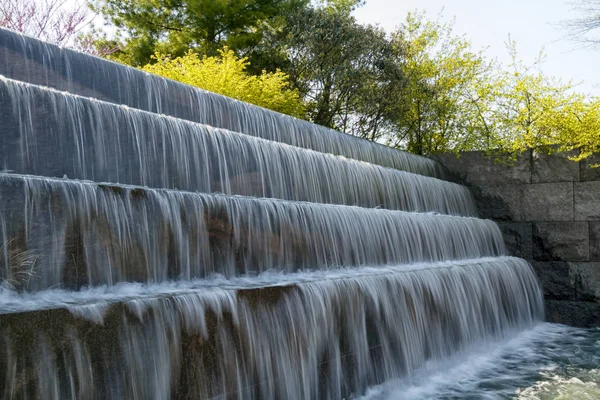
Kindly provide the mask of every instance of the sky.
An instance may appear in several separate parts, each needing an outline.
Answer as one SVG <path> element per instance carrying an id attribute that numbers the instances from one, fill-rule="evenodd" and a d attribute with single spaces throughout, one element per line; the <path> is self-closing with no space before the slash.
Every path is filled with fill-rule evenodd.
<path id="1" fill-rule="evenodd" d="M 418 10 L 425 11 L 429 19 L 436 19 L 441 14 L 441 21 L 449 21 L 455 18 L 454 33 L 463 34 L 471 41 L 474 49 L 486 48 L 485 52 L 490 57 L 506 63 L 510 60 L 505 45 L 509 35 L 517 42 L 517 49 L 521 58 L 531 64 L 543 47 L 547 57 L 541 69 L 545 74 L 580 83 L 577 90 L 600 96 L 600 48 L 589 48 L 575 41 L 563 38 L 567 33 L 560 23 L 578 16 L 569 0 L 371 0 L 366 0 L 366 4 L 353 13 L 360 23 L 376 24 L 388 31 L 393 30 L 402 23 L 408 12 Z"/>

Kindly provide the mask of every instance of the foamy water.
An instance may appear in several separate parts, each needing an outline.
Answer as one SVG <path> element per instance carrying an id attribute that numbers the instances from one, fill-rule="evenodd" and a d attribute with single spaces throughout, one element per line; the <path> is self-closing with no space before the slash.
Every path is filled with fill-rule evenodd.
<path id="1" fill-rule="evenodd" d="M 542 323 L 531 329 L 515 334 L 511 339 L 478 344 L 442 363 L 432 363 L 403 380 L 391 382 L 371 388 L 361 400 L 390 400 L 453 399 L 514 399 L 525 400 L 600 399 L 600 329 L 580 329 L 557 324 Z"/>
<path id="2" fill-rule="evenodd" d="M 149 298 L 175 296 L 195 293 L 201 290 L 205 293 L 212 291 L 216 292 L 265 287 L 285 286 L 329 280 L 347 279 L 406 272 L 429 270 L 439 268 L 457 268 L 480 265 L 494 262 L 499 263 L 510 263 L 521 262 L 515 257 L 487 257 L 477 259 L 431 263 L 420 263 L 405 265 L 391 265 L 375 267 L 357 267 L 335 268 L 327 270 L 307 270 L 289 274 L 273 270 L 258 274 L 229 278 L 216 274 L 208 279 L 198 279 L 186 281 L 169 281 L 149 284 L 134 282 L 129 282 L 85 288 L 79 291 L 73 291 L 62 289 L 52 289 L 35 292 L 19 292 L 12 290 L 0 280 L 0 314 L 31 311 L 55 308 L 68 308 L 89 305 L 108 304 L 132 300 L 139 300 Z"/>

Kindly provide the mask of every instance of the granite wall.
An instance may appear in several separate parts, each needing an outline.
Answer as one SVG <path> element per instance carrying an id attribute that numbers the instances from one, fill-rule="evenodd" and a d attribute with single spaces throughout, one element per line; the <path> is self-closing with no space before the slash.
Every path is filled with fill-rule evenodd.
<path id="1" fill-rule="evenodd" d="M 593 164 L 600 163 L 600 155 L 579 163 L 569 160 L 568 155 L 556 153 L 549 155 L 531 151 L 523 154 L 511 165 L 496 161 L 480 152 L 465 152 L 458 157 L 453 154 L 444 154 L 433 157 L 449 169 L 455 180 L 470 187 L 478 205 L 481 217 L 495 220 L 501 228 L 511 254 L 528 260 L 533 265 L 543 286 L 546 303 L 546 314 L 549 321 L 579 326 L 600 326 L 600 168 L 590 168 Z"/>

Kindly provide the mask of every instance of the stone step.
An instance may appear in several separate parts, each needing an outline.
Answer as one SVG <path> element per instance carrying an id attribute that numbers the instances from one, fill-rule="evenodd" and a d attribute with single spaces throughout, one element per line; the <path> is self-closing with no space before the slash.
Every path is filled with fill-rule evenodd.
<path id="1" fill-rule="evenodd" d="M 446 214 L 476 216 L 476 210 L 469 191 L 463 186 L 433 178 L 305 149 L 170 117 L 155 114 L 69 94 L 8 79 L 0 79 L 0 117 L 2 121 L 2 134 L 0 138 L 0 168 L 16 173 L 91 180 L 205 192 L 214 192 L 324 203 L 355 205 L 423 212 L 437 212 Z"/>
<path id="2" fill-rule="evenodd" d="M 0 174 L 0 236 L 3 254 L 0 258 L 0 278 L 17 287 L 33 291 L 56 287 L 77 288 L 90 285 L 113 284 L 125 281 L 158 282 L 170 279 L 200 278 L 217 274 L 233 276 L 270 270 L 291 272 L 304 269 L 322 269 L 334 266 L 381 265 L 392 263 L 430 262 L 502 255 L 506 252 L 498 226 L 490 221 L 473 218 L 299 202 L 154 189 L 140 187 L 6 174 Z"/>
<path id="3" fill-rule="evenodd" d="M 210 282 L 184 283 L 179 288 L 174 283 L 144 287 L 128 284 L 102 293 L 94 289 L 73 293 L 50 291 L 43 293 L 14 296 L 22 311 L 0 313 L 0 336 L 4 340 L 0 350 L 0 391 L 17 397 L 124 399 L 205 398 L 338 398 L 360 393 L 368 386 L 404 376 L 429 361 L 439 361 L 478 340 L 491 340 L 513 330 L 530 327 L 542 317 L 543 309 L 535 276 L 525 261 L 513 258 L 498 258 L 431 265 L 387 267 L 338 271 L 329 274 L 258 277 L 224 287 L 223 281 L 211 287 Z M 58 299 L 52 307 L 23 310 L 35 302 L 42 303 Z M 269 279 L 281 282 L 276 286 L 265 284 Z M 253 280 L 262 280 L 259 286 L 252 287 Z"/>
<path id="4" fill-rule="evenodd" d="M 397 150 L 252 105 L 143 72 L 133 68 L 57 46 L 4 29 L 0 29 L 0 74 L 12 79 L 51 87 L 68 92 L 205 124 L 331 154 L 339 155 L 383 166 L 431 176 L 442 177 L 443 173 L 438 163 L 432 160 Z"/>

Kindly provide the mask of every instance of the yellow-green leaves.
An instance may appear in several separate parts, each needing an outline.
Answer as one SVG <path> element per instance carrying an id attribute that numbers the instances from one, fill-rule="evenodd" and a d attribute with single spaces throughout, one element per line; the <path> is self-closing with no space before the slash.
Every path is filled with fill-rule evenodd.
<path id="1" fill-rule="evenodd" d="M 273 73 L 263 72 L 259 75 L 249 75 L 246 71 L 248 64 L 247 58 L 238 58 L 231 49 L 219 50 L 219 56 L 213 57 L 200 57 L 191 51 L 181 57 L 173 58 L 160 54 L 154 55 L 155 63 L 144 66 L 143 70 L 210 91 L 234 98 L 279 112 L 298 117 L 304 117 L 304 107 L 298 91 L 290 88 L 287 75 L 279 70 Z"/>
<path id="2" fill-rule="evenodd" d="M 402 67 L 407 79 L 408 102 L 396 122 L 396 129 L 390 143 L 420 154 L 450 151 L 481 150 L 499 150 L 512 155 L 533 148 L 564 151 L 576 150 L 575 160 L 580 160 L 600 151 L 600 100 L 577 92 L 573 84 L 548 77 L 538 68 L 543 60 L 543 52 L 531 66 L 524 65 L 517 57 L 515 42 L 509 40 L 508 47 L 512 62 L 507 69 L 485 58 L 481 52 L 474 52 L 467 40 L 452 33 L 452 24 L 427 21 L 422 14 L 409 14 L 404 24 L 393 36 L 394 44 L 404 50 L 405 61 Z"/>
<path id="3" fill-rule="evenodd" d="M 556 149 L 563 151 L 577 150 L 580 154 L 572 158 L 577 161 L 588 157 L 600 150 L 600 101 L 596 98 L 591 98 L 575 91 L 574 85 L 570 82 L 565 83 L 559 80 L 550 78 L 537 69 L 543 57 L 543 53 L 532 66 L 526 67 L 516 57 L 515 43 L 511 41 L 508 46 L 512 59 L 511 69 L 503 74 L 498 81 L 497 88 L 495 117 L 499 134 L 499 147 L 510 152 L 518 152 L 534 148 Z"/>
<path id="4" fill-rule="evenodd" d="M 406 78 L 406 86 L 408 102 L 396 122 L 397 133 L 391 142 L 418 154 L 486 148 L 491 129 L 487 120 L 489 116 L 490 98 L 493 92 L 490 88 L 492 64 L 484 58 L 480 52 L 473 52 L 467 40 L 452 33 L 452 24 L 444 24 L 428 21 L 420 14 L 409 14 L 405 22 L 393 36 L 394 45 L 403 50 L 405 59 L 402 68 Z"/>

